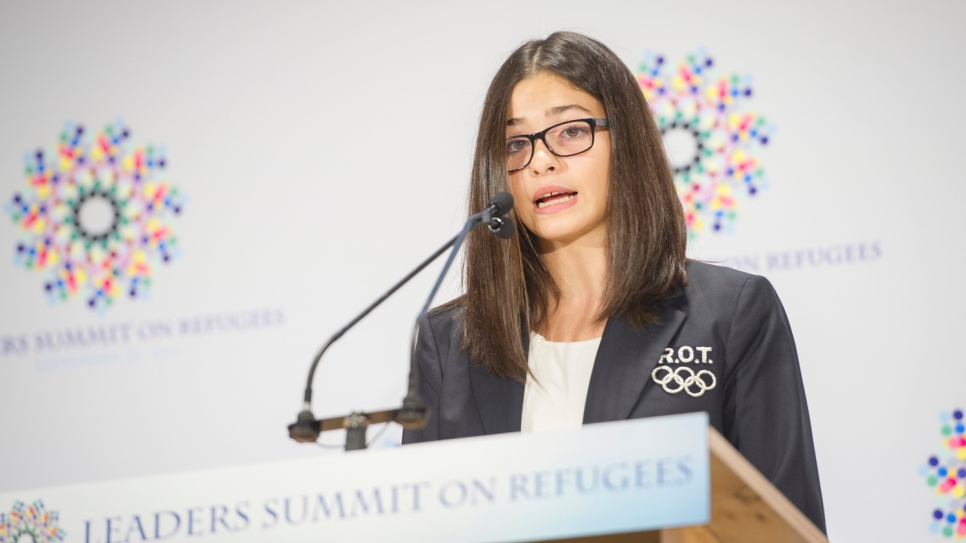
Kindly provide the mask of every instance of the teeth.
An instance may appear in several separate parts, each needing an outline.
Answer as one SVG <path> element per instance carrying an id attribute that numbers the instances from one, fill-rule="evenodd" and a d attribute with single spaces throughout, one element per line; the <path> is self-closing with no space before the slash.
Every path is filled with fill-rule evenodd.
<path id="1" fill-rule="evenodd" d="M 566 202 L 574 198 L 575 194 L 569 194 L 561 198 L 554 199 L 551 201 L 547 200 L 551 199 L 554 195 L 563 194 L 559 192 L 555 192 L 549 194 L 539 201 L 537 203 L 537 209 L 543 208 L 547 206 Z"/>

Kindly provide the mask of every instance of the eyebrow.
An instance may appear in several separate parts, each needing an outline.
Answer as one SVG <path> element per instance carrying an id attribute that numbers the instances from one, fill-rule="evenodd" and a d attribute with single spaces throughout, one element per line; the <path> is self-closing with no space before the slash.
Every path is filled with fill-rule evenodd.
<path id="1" fill-rule="evenodd" d="M 577 109 L 585 112 L 589 114 L 593 114 L 590 110 L 577 104 L 569 104 L 551 108 L 545 111 L 545 116 L 554 116 L 563 113 L 572 109 Z M 517 118 L 512 118 L 507 121 L 507 126 L 513 126 L 519 124 L 525 120 L 523 117 L 515 117 Z"/>

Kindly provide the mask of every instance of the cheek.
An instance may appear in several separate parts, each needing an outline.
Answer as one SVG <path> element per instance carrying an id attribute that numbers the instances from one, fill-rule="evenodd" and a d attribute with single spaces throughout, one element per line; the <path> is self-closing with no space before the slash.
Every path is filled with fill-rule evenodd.
<path id="1" fill-rule="evenodd" d="M 514 200 L 514 210 L 521 218 L 532 211 L 532 207 L 529 196 L 526 191 L 524 180 L 516 176 L 511 176 L 509 180 L 509 191 Z"/>
<path id="2" fill-rule="evenodd" d="M 594 191 L 598 196 L 598 204 L 606 207 L 609 197 L 609 192 L 614 189 L 611 183 L 611 179 L 609 153 L 605 153 L 594 165 L 591 175 L 594 186 Z"/>

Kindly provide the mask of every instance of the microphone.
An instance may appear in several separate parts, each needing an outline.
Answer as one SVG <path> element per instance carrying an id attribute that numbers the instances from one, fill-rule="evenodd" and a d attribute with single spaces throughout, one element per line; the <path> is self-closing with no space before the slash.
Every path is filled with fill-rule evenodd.
<path id="1" fill-rule="evenodd" d="M 490 201 L 486 210 L 490 215 L 488 226 L 489 231 L 501 239 L 510 239 L 515 233 L 515 223 L 508 217 L 504 217 L 513 207 L 514 201 L 512 195 L 505 191 L 501 191 L 494 196 Z"/>
<path id="2" fill-rule="evenodd" d="M 485 211 L 489 213 L 491 217 L 501 217 L 507 214 L 513 207 L 514 200 L 511 194 L 505 191 L 501 191 L 494 196 L 490 201 Z"/>
<path id="3" fill-rule="evenodd" d="M 490 222 L 488 226 L 489 231 L 501 239 L 508 239 L 513 237 L 515 233 L 515 223 L 508 217 L 494 217 Z"/>

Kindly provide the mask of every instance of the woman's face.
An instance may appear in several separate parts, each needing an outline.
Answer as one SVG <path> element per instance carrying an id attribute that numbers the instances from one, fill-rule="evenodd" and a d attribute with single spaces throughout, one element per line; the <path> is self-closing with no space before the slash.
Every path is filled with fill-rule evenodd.
<path id="1" fill-rule="evenodd" d="M 610 163 L 611 143 L 608 130 L 597 127 L 593 148 L 578 155 L 560 158 L 549 151 L 542 140 L 535 140 L 532 161 L 524 168 L 509 175 L 510 191 L 514 198 L 514 209 L 522 222 L 541 239 L 541 249 L 546 251 L 579 241 L 602 245 L 606 243 L 606 213 L 610 181 Z M 577 119 L 605 117 L 604 107 L 594 97 L 576 88 L 565 79 L 549 73 L 541 73 L 518 82 L 513 91 L 509 104 L 506 136 L 537 133 L 555 124 Z"/>

